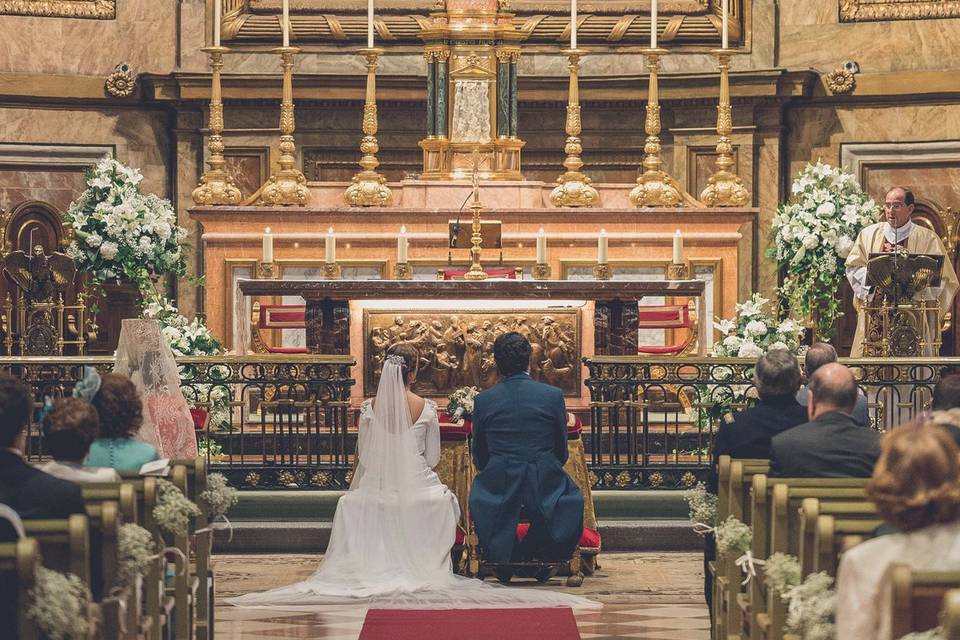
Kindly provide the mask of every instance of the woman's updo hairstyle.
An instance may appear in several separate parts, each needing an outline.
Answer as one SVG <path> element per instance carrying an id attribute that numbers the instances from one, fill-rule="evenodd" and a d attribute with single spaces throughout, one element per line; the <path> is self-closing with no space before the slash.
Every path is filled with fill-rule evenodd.
<path id="1" fill-rule="evenodd" d="M 410 373 L 416 373 L 419 359 L 419 352 L 414 346 L 408 343 L 399 343 L 393 345 L 388 348 L 386 354 L 387 356 L 396 355 L 402 358 L 401 370 L 405 384 L 411 382 Z"/>
<path id="2" fill-rule="evenodd" d="M 952 522 L 960 515 L 960 454 L 954 440 L 944 427 L 930 422 L 913 422 L 893 429 L 884 436 L 881 447 L 881 453 L 871 480 L 866 484 L 866 496 L 875 503 L 882 517 L 902 532 L 914 531 L 934 524 Z"/>

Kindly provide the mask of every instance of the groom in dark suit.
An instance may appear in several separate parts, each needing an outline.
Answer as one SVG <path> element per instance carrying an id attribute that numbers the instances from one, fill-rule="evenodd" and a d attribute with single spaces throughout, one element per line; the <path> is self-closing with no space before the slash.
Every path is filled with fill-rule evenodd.
<path id="1" fill-rule="evenodd" d="M 479 472 L 473 483 L 470 499 L 470 508 L 485 561 L 500 564 L 515 561 L 564 559 L 570 557 L 582 531 L 584 500 L 576 485 L 562 468 L 568 457 L 566 427 L 567 417 L 561 389 L 534 381 L 528 374 L 531 349 L 529 341 L 520 333 L 512 332 L 498 337 L 494 345 L 494 356 L 502 381 L 476 396 L 473 414 L 473 458 Z M 522 543 L 517 543 L 516 530 L 522 512 L 531 525 Z"/>

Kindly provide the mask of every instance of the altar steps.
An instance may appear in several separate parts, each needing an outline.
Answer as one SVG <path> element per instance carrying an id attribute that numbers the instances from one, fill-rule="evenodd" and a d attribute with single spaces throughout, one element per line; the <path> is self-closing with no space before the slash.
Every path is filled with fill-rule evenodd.
<path id="1" fill-rule="evenodd" d="M 226 531 L 218 531 L 214 543 L 216 553 L 310 553 L 323 551 L 327 543 L 337 500 L 343 493 L 330 491 L 246 491 L 241 493 L 241 501 L 229 512 L 234 533 L 231 541 Z M 689 551 L 702 549 L 702 539 L 692 532 L 682 491 L 595 491 L 594 497 L 604 548 L 608 551 Z"/>

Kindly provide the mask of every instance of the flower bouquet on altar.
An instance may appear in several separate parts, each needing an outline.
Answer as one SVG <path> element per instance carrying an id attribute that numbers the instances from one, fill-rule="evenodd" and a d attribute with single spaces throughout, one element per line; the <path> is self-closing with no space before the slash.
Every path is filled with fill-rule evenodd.
<path id="1" fill-rule="evenodd" d="M 755 292 L 749 301 L 735 305 L 736 316 L 732 319 L 723 319 L 713 325 L 724 336 L 713 346 L 712 355 L 722 357 L 758 358 L 771 349 L 784 349 L 794 354 L 798 351 L 803 334 L 803 327 L 792 319 L 777 320 L 775 314 L 767 312 L 766 307 L 770 301 Z"/>
<path id="2" fill-rule="evenodd" d="M 446 412 L 455 423 L 462 424 L 466 420 L 471 419 L 474 407 L 474 400 L 480 391 L 476 386 L 460 387 L 448 395 L 448 401 Z"/>

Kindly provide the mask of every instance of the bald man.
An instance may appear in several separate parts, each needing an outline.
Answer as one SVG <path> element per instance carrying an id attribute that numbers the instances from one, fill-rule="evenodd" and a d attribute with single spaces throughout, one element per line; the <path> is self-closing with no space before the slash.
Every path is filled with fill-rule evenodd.
<path id="1" fill-rule="evenodd" d="M 846 274 L 854 293 L 854 305 L 858 313 L 858 322 L 851 352 L 852 357 L 876 354 L 864 354 L 865 315 L 862 306 L 871 299 L 873 292 L 867 280 L 866 266 L 871 253 L 890 253 L 899 247 L 911 254 L 946 255 L 946 251 L 938 235 L 926 227 L 914 224 L 911 219 L 915 206 L 915 200 L 912 192 L 902 187 L 894 187 L 885 195 L 884 207 L 885 220 L 862 229 L 846 259 Z M 958 279 L 951 261 L 948 256 L 943 263 L 940 286 L 927 288 L 917 293 L 915 298 L 919 300 L 937 300 L 942 317 L 949 311 L 958 288 Z M 931 349 L 925 349 L 924 356 L 938 356 Z M 928 327 L 928 332 L 939 331 L 940 327 Z M 927 335 L 927 341 L 935 337 Z"/>
<path id="2" fill-rule="evenodd" d="M 809 381 L 808 421 L 775 436 L 771 442 L 771 477 L 871 477 L 880 450 L 880 434 L 872 429 L 858 424 L 851 415 L 856 405 L 858 389 L 851 371 L 841 363 L 831 363 L 819 367 Z"/>

